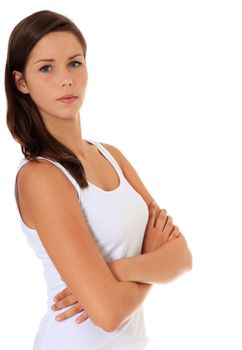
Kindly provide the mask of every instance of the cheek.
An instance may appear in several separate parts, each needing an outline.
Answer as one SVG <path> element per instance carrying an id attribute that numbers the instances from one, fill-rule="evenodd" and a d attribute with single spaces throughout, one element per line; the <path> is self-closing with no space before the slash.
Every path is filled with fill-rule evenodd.
<path id="1" fill-rule="evenodd" d="M 50 87 L 50 83 L 47 82 L 42 79 L 38 79 L 36 78 L 28 85 L 29 89 L 29 92 L 31 97 L 36 104 L 42 103 L 46 100 L 51 97 Z"/>
<path id="2" fill-rule="evenodd" d="M 35 86 L 30 89 L 30 95 L 32 99 L 34 102 L 38 107 L 43 108 L 47 107 L 50 103 L 51 99 L 51 95 L 49 90 L 45 87 L 46 88 L 43 88 L 40 83 L 38 86 Z"/>
<path id="3" fill-rule="evenodd" d="M 88 78 L 88 74 L 87 70 L 83 70 L 79 75 L 74 77 L 75 81 L 75 83 L 79 85 L 80 86 L 85 87 L 87 84 Z"/>

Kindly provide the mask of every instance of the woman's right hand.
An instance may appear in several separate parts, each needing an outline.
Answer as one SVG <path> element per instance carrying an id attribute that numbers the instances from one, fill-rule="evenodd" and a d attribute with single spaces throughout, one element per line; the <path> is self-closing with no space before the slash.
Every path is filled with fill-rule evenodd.
<path id="1" fill-rule="evenodd" d="M 75 320 L 76 323 L 81 323 L 88 319 L 89 317 L 88 315 L 83 308 L 81 304 L 72 293 L 71 289 L 67 286 L 67 287 L 56 295 L 54 299 L 55 303 L 52 305 L 51 309 L 54 311 L 59 311 L 67 307 L 72 306 L 67 310 L 59 314 L 55 317 L 56 321 L 62 321 L 67 319 L 79 313 L 82 313 Z"/>
<path id="2" fill-rule="evenodd" d="M 165 209 L 160 209 L 156 202 L 152 202 L 149 207 L 149 217 L 144 236 L 143 244 L 142 249 L 142 254 L 151 252 L 157 249 L 161 246 L 166 243 L 170 240 L 174 239 L 180 236 L 181 234 L 177 226 L 173 225 L 172 219 L 167 213 Z"/>

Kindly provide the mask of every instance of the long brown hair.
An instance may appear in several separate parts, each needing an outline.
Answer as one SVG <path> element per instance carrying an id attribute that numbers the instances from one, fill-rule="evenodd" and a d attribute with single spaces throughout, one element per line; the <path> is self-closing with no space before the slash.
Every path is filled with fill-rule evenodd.
<path id="1" fill-rule="evenodd" d="M 39 111 L 29 94 L 22 94 L 16 87 L 12 73 L 15 70 L 24 73 L 28 57 L 31 51 L 35 45 L 42 37 L 51 32 L 69 31 L 76 35 L 82 46 L 84 56 L 85 60 L 87 48 L 86 42 L 82 34 L 75 24 L 68 18 L 55 12 L 45 10 L 36 12 L 25 18 L 15 26 L 10 36 L 5 71 L 5 86 L 7 101 L 7 126 L 14 139 L 21 145 L 21 150 L 27 160 L 36 160 L 36 157 L 41 156 L 58 162 L 64 166 L 76 180 L 82 189 L 88 187 L 84 169 L 80 161 L 73 152 L 54 137 L 47 129 L 42 119 Z"/>

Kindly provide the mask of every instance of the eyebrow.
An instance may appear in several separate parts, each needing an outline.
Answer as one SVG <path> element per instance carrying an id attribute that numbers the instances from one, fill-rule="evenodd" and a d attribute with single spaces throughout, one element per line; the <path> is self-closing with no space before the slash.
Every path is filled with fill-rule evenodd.
<path id="1" fill-rule="evenodd" d="M 41 59 L 33 63 L 35 64 L 41 62 L 53 62 L 56 60 L 54 59 L 50 58 L 52 59 Z M 81 53 L 77 54 L 76 54 L 68 58 L 68 60 L 74 59 L 75 58 L 79 56 L 83 56 L 83 54 Z"/>

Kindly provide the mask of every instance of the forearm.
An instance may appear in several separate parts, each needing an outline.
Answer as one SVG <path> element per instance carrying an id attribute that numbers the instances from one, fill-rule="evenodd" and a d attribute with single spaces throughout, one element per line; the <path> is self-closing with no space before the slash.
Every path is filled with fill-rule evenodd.
<path id="1" fill-rule="evenodd" d="M 150 253 L 144 254 L 134 257 L 130 257 L 117 260 L 108 263 L 108 265 L 115 278 L 120 281 L 119 290 L 117 298 L 120 302 L 115 305 L 115 314 L 117 318 L 115 323 L 119 326 L 128 319 L 144 300 L 151 286 L 151 285 L 145 283 L 163 283 L 168 282 L 176 278 L 183 273 L 191 268 L 191 254 L 187 246 L 185 239 L 182 236 L 170 241 L 163 245 L 158 249 Z"/>
<path id="2" fill-rule="evenodd" d="M 109 267 L 116 278 L 121 281 L 133 281 L 147 283 L 165 283 L 173 280 L 185 272 L 191 269 L 192 263 L 192 257 L 185 240 L 183 236 L 180 236 L 179 238 L 169 241 L 158 249 L 152 252 L 133 257 L 130 257 L 113 261 L 109 263 Z"/>

